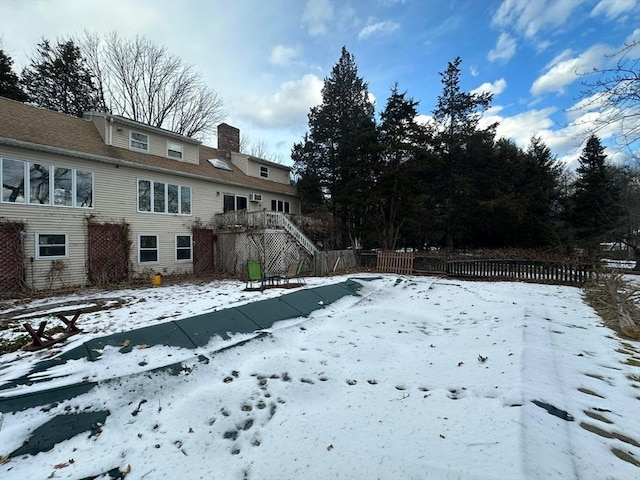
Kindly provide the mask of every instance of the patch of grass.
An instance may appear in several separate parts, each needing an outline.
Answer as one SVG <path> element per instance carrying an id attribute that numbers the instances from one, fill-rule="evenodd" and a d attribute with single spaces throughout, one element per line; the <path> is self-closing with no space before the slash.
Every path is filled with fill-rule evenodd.
<path id="1" fill-rule="evenodd" d="M 635 339 L 640 337 L 640 288 L 625 281 L 622 273 L 601 273 L 584 287 L 585 297 L 586 302 L 603 318 L 605 325 L 613 329 L 620 335 Z M 624 353 L 633 355 L 638 350 L 632 345 L 625 341 L 623 347 L 631 351 Z"/>

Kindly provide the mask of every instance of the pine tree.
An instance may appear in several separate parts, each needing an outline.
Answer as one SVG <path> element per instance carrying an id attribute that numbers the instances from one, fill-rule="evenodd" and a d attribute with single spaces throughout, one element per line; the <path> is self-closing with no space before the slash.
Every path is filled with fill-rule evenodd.
<path id="1" fill-rule="evenodd" d="M 0 96 L 22 102 L 26 102 L 29 97 L 25 94 L 20 85 L 18 76 L 13 71 L 13 61 L 11 57 L 7 55 L 4 51 L 0 49 Z"/>
<path id="2" fill-rule="evenodd" d="M 53 48 L 48 40 L 43 40 L 37 47 L 37 54 L 31 61 L 29 66 L 22 71 L 22 82 L 31 101 L 41 107 L 81 117 L 85 111 L 103 109 L 91 76 L 79 49 L 72 41 L 60 42 Z"/>
<path id="3" fill-rule="evenodd" d="M 440 73 L 443 89 L 433 113 L 438 133 L 434 147 L 441 160 L 440 176 L 441 224 L 445 237 L 446 248 L 451 249 L 454 245 L 454 241 L 464 239 L 464 232 L 468 225 L 464 220 L 465 215 L 468 219 L 472 211 L 473 203 L 476 199 L 473 182 L 475 173 L 471 164 L 480 160 L 478 152 L 472 152 L 472 144 L 483 149 L 486 155 L 488 147 L 492 146 L 495 124 L 483 130 L 479 128 L 480 113 L 490 105 L 493 96 L 489 93 L 465 93 L 460 88 L 460 68 L 461 60 L 458 56 L 453 62 L 449 62 L 447 69 Z"/>
<path id="4" fill-rule="evenodd" d="M 422 196 L 420 177 L 421 169 L 420 161 L 424 153 L 425 128 L 416 122 L 418 102 L 398 91 L 398 85 L 394 84 L 384 110 L 381 114 L 381 120 L 378 129 L 378 138 L 380 153 L 376 171 L 376 188 L 372 195 L 377 201 L 375 216 L 380 238 L 379 244 L 386 250 L 394 250 L 406 222 L 410 221 L 416 203 Z"/>
<path id="5" fill-rule="evenodd" d="M 312 108 L 309 114 L 309 131 L 303 142 L 294 145 L 292 155 L 296 174 L 302 177 L 309 174 L 319 180 L 319 187 L 331 212 L 340 222 L 352 246 L 357 246 L 366 226 L 365 217 L 370 206 L 367 198 L 372 182 L 372 165 L 376 135 L 373 103 L 369 99 L 368 86 L 358 74 L 354 57 L 343 47 L 340 59 L 324 82 L 321 105 Z"/>
<path id="6" fill-rule="evenodd" d="M 595 250 L 599 243 L 609 239 L 619 224 L 622 213 L 620 206 L 620 186 L 615 180 L 612 169 L 606 163 L 606 154 L 598 136 L 592 135 L 588 140 L 579 159 L 579 166 L 576 170 L 577 177 L 574 183 L 574 191 L 571 200 L 570 220 L 573 226 L 578 244 L 590 250 Z"/>

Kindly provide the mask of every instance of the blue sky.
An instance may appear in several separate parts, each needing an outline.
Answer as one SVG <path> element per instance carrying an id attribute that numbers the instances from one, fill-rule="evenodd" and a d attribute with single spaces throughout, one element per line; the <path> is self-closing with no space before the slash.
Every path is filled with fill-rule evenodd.
<path id="1" fill-rule="evenodd" d="M 359 71 L 376 100 L 378 112 L 383 108 L 393 83 L 420 103 L 419 112 L 425 119 L 431 114 L 441 89 L 439 73 L 458 55 L 462 60 L 462 88 L 467 91 L 490 89 L 495 96 L 485 121 L 500 121 L 499 134 L 513 139 L 524 149 L 533 134 L 541 137 L 561 161 L 574 164 L 585 139 L 584 128 L 591 120 L 581 112 L 571 111 L 580 100 L 581 78 L 574 72 L 606 67 L 609 55 L 631 40 L 640 38 L 640 4 L 638 0 L 365 0 L 141 0 L 135 1 L 49 0 L 0 0 L 0 45 L 21 70 L 41 37 L 53 40 L 87 31 L 105 33 L 115 30 L 125 37 L 143 34 L 195 66 L 224 101 L 229 123 L 237 127 L 253 142 L 261 141 L 285 163 L 290 163 L 290 148 L 306 133 L 308 108 L 320 102 L 323 81 L 339 58 L 342 45 L 354 55 Z M 610 158 L 620 160 L 622 153 L 610 149 Z M 601 132 L 605 144 L 611 132 Z M 204 143 L 216 146 L 214 137 Z"/>

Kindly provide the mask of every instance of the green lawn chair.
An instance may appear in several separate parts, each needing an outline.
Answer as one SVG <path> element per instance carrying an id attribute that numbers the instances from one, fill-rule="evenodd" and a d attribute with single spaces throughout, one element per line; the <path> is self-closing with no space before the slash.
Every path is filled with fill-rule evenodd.
<path id="1" fill-rule="evenodd" d="M 265 287 L 265 276 L 263 271 L 261 262 L 251 260 L 247 262 L 247 279 L 246 290 L 253 290 L 257 289 L 253 286 L 257 283 L 259 284 L 259 290 L 263 291 Z"/>
<path id="2" fill-rule="evenodd" d="M 299 281 L 300 284 L 306 284 L 306 282 L 302 276 L 302 271 L 304 267 L 304 259 L 298 262 L 296 272 L 295 278 Z"/>
<path id="3" fill-rule="evenodd" d="M 301 276 L 302 270 L 304 266 L 304 260 L 300 260 L 299 262 L 290 264 L 286 272 L 282 275 L 282 279 L 285 284 L 289 284 L 291 279 L 296 279 L 300 285 L 306 283 Z"/>

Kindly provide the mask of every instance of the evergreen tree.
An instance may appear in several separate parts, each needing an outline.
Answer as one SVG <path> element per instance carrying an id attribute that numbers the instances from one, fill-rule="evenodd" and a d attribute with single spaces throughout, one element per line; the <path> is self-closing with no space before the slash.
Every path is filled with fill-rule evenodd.
<path id="1" fill-rule="evenodd" d="M 25 94 L 20 85 L 18 76 L 13 71 L 13 61 L 11 57 L 7 55 L 4 51 L 0 49 L 0 96 L 22 102 L 26 102 L 29 97 Z"/>
<path id="2" fill-rule="evenodd" d="M 422 197 L 420 187 L 426 187 L 420 184 L 420 159 L 424 152 L 425 129 L 416 122 L 418 102 L 406 97 L 406 92 L 402 93 L 398 92 L 398 85 L 394 84 L 385 108 L 381 115 L 381 121 L 378 127 L 378 137 L 380 153 L 376 171 L 376 188 L 372 196 L 377 202 L 375 216 L 379 234 L 379 243 L 385 250 L 394 250 L 404 225 L 409 220 L 413 207 Z"/>
<path id="3" fill-rule="evenodd" d="M 455 240 L 463 240 L 468 225 L 464 221 L 464 213 L 471 213 L 470 208 L 476 200 L 473 182 L 475 173 L 471 167 L 471 162 L 478 159 L 477 152 L 471 152 L 472 142 L 475 136 L 475 144 L 484 148 L 492 144 L 495 126 L 482 130 L 478 128 L 481 112 L 489 107 L 492 97 L 491 93 L 465 93 L 460 88 L 460 68 L 461 60 L 458 56 L 453 62 L 449 62 L 447 69 L 440 73 L 443 89 L 433 113 L 437 130 L 435 149 L 441 159 L 440 174 L 441 224 L 445 237 L 446 248 L 453 248 Z"/>
<path id="4" fill-rule="evenodd" d="M 309 131 L 303 142 L 295 144 L 292 150 L 295 173 L 301 177 L 312 176 L 316 178 L 329 210 L 340 222 L 352 245 L 357 246 L 365 228 L 365 215 L 370 206 L 367 199 L 372 183 L 372 166 L 376 135 L 373 103 L 369 100 L 368 86 L 358 74 L 354 57 L 343 47 L 340 59 L 324 82 L 321 105 L 312 108 L 309 114 Z"/>
<path id="5" fill-rule="evenodd" d="M 590 250 L 595 250 L 600 242 L 608 240 L 619 224 L 622 214 L 620 206 L 620 184 L 616 182 L 613 170 L 606 163 L 606 154 L 598 136 L 592 135 L 588 140 L 579 159 L 579 166 L 576 171 L 577 177 L 574 183 L 574 192 L 571 198 L 570 222 L 573 226 L 577 244 Z"/>
<path id="6" fill-rule="evenodd" d="M 81 117 L 85 111 L 103 109 L 91 75 L 81 54 L 80 49 L 71 41 L 59 42 L 54 48 L 48 40 L 43 40 L 37 47 L 37 54 L 31 61 L 29 66 L 22 71 L 22 82 L 31 101 L 41 107 Z"/>

